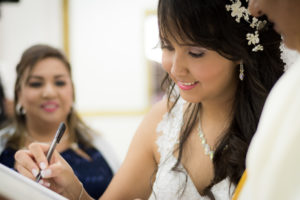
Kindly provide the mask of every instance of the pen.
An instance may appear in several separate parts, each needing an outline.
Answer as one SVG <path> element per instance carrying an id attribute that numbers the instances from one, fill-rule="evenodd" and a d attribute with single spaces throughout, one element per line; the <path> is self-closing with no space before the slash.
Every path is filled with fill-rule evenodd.
<path id="1" fill-rule="evenodd" d="M 51 158 L 56 146 L 60 141 L 66 129 L 65 123 L 61 122 L 58 128 L 54 138 L 49 149 L 47 153 L 47 160 L 49 164 L 51 159 Z M 41 171 L 40 171 L 37 176 L 36 178 L 36 182 L 39 182 L 41 178 Z"/>

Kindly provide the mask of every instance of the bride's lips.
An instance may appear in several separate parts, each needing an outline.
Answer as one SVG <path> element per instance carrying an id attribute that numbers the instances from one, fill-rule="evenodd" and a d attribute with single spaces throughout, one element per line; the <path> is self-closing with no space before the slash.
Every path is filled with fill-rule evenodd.
<path id="1" fill-rule="evenodd" d="M 190 90 L 197 86 L 198 82 L 199 83 L 198 81 L 190 82 L 185 82 L 177 81 L 177 84 L 180 89 L 185 90 Z"/>

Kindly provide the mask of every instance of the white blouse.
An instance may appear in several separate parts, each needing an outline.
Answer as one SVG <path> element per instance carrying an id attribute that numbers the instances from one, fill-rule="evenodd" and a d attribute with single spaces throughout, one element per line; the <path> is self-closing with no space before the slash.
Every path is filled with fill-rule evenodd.
<path id="1" fill-rule="evenodd" d="M 183 107 L 186 102 L 180 98 L 175 106 L 171 112 L 164 115 L 163 120 L 159 124 L 157 128 L 157 133 L 160 134 L 156 142 L 158 146 L 158 150 L 160 154 L 160 161 L 158 166 L 158 170 L 156 175 L 156 179 L 153 185 L 153 191 L 149 199 L 154 200 L 154 199 L 161 200 L 174 200 L 178 199 L 189 200 L 209 200 L 208 196 L 201 196 L 198 192 L 190 177 L 187 172 L 182 165 L 179 165 L 179 168 L 185 173 L 172 171 L 172 167 L 176 164 L 177 158 L 174 157 L 173 152 L 175 145 L 178 144 L 179 140 L 178 138 L 183 121 Z M 224 180 L 213 186 L 211 190 L 216 200 L 227 200 L 231 199 L 232 193 L 235 188 L 230 183 L 228 179 L 224 179 Z"/>

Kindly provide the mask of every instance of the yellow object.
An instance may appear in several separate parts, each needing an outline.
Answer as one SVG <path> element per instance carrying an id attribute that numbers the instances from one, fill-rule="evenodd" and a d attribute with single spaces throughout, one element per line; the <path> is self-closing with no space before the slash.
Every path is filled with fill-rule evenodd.
<path id="1" fill-rule="evenodd" d="M 238 200 L 239 195 L 243 187 L 247 177 L 247 171 L 245 170 L 238 184 L 234 194 L 232 200 Z"/>

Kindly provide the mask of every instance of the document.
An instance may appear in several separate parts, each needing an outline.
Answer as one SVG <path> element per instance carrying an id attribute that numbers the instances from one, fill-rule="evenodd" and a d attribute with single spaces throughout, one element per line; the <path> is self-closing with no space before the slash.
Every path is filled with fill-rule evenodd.
<path id="1" fill-rule="evenodd" d="M 0 196 L 5 199 L 22 200 L 28 199 L 33 200 L 67 200 L 66 198 L 41 185 L 30 179 L 5 166 L 1 164 L 0 165 Z"/>

